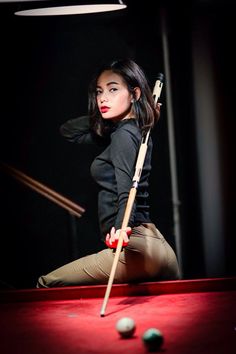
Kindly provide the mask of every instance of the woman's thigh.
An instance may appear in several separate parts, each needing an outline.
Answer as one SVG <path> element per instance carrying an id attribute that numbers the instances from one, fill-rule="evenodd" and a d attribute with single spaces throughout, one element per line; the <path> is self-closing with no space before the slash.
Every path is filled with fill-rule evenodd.
<path id="1" fill-rule="evenodd" d="M 144 224 L 134 229 L 132 235 L 131 235 L 129 244 L 120 257 L 120 262 L 125 264 L 125 270 L 123 268 L 122 281 L 137 280 L 147 281 L 153 279 L 179 279 L 179 272 L 178 263 L 174 252 L 161 233 L 156 228 L 154 224 L 148 223 L 150 224 Z"/>

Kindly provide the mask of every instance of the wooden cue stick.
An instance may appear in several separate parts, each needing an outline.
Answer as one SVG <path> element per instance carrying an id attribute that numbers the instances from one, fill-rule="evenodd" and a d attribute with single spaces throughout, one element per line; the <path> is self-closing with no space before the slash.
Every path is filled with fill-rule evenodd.
<path id="1" fill-rule="evenodd" d="M 115 255 L 113 262 L 112 267 L 107 286 L 100 314 L 101 318 L 105 316 L 105 312 L 109 298 L 114 279 L 115 274 L 119 259 L 120 254 L 122 249 L 123 239 L 123 235 L 125 231 L 129 221 L 130 215 L 132 210 L 138 187 L 138 184 L 140 179 L 145 158 L 148 145 L 149 136 L 150 134 L 150 129 L 144 137 L 143 136 L 142 142 L 140 147 L 136 164 L 135 169 L 135 173 L 133 179 L 133 185 L 129 193 L 129 195 L 122 224 Z M 156 104 L 160 96 L 163 83 L 163 74 L 160 74 L 158 80 L 156 80 L 155 86 L 153 92 L 154 100 Z"/>
<path id="2" fill-rule="evenodd" d="M 115 255 L 112 266 L 111 272 L 109 278 L 107 287 L 100 314 L 103 317 L 105 314 L 105 312 L 109 297 L 113 282 L 120 254 L 122 248 L 123 240 L 123 233 L 127 231 L 125 231 L 129 221 L 130 216 L 133 206 L 136 195 L 138 184 L 136 180 L 135 180 L 131 189 L 129 193 L 129 195 L 122 224 L 121 231 L 119 237 Z M 142 170 L 143 163 L 145 158 L 147 147 L 146 143 L 142 143 L 139 152 L 137 163 L 140 163 L 140 165 L 136 171 L 137 171 L 136 175 L 140 173 L 140 169 Z M 149 136 L 149 131 L 147 135 Z M 146 139 L 147 143 L 148 139 Z"/>
<path id="3" fill-rule="evenodd" d="M 2 164 L 0 165 L 3 169 L 5 171 L 22 183 L 55 203 L 78 217 L 81 217 L 82 213 L 84 213 L 85 209 L 73 202 L 67 198 L 56 192 L 39 182 L 28 176 L 15 168 L 4 163 L 0 163 Z"/>

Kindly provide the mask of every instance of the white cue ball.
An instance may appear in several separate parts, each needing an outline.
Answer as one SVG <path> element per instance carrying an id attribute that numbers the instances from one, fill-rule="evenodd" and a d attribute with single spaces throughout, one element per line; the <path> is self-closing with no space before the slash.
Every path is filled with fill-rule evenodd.
<path id="1" fill-rule="evenodd" d="M 128 338 L 132 337 L 136 329 L 136 327 L 135 323 L 133 319 L 128 317 L 124 317 L 117 321 L 116 325 L 116 329 L 120 335 L 120 336 L 124 338 Z"/>

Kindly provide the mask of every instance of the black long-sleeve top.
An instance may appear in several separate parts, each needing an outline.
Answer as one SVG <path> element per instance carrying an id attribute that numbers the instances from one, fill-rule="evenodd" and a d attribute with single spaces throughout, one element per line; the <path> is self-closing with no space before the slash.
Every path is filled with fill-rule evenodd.
<path id="1" fill-rule="evenodd" d="M 132 181 L 135 171 L 135 167 L 141 141 L 141 132 L 138 126 L 136 119 L 130 119 L 119 121 L 110 135 L 109 141 L 94 134 L 89 127 L 89 119 L 86 115 L 78 118 L 69 120 L 61 126 L 60 132 L 68 141 L 81 144 L 82 143 L 90 144 L 93 143 L 100 145 L 104 144 L 104 149 L 102 153 L 95 158 L 91 166 L 91 174 L 99 186 L 98 203 L 98 214 L 100 227 L 103 239 L 113 226 L 117 229 L 121 228 L 124 213 L 130 190 L 132 186 Z M 150 136 L 148 147 L 136 196 L 129 222 L 129 226 L 133 227 L 145 222 L 150 222 L 148 196 L 148 179 L 150 174 L 151 166 L 152 140 Z"/>

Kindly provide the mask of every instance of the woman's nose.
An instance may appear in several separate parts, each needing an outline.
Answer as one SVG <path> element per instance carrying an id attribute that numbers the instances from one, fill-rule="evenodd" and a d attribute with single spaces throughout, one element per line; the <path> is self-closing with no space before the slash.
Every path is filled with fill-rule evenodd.
<path id="1" fill-rule="evenodd" d="M 107 97 L 105 93 L 102 93 L 100 96 L 100 100 L 102 104 L 104 101 L 107 101 Z"/>

